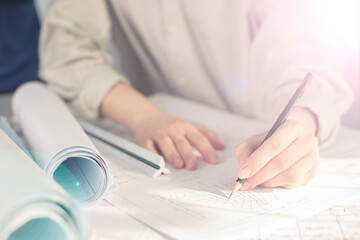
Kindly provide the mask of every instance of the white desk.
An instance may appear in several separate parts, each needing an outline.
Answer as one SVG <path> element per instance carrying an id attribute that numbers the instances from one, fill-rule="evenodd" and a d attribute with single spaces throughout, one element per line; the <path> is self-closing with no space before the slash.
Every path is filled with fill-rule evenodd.
<path id="1" fill-rule="evenodd" d="M 353 202 L 346 205 L 329 207 L 329 209 L 313 216 L 297 220 L 294 225 L 268 232 L 260 231 L 254 236 L 248 239 L 360 239 L 360 202 Z M 92 240 L 115 239 L 166 239 L 171 238 L 163 235 L 155 229 L 152 229 L 131 217 L 104 200 L 96 206 L 86 210 L 89 216 L 93 231 Z M 321 157 L 346 158 L 360 158 L 360 132 L 347 128 L 342 128 L 334 145 L 330 148 L 321 151 Z M 0 95 L 0 114 L 10 116 L 10 94 Z M 353 181 L 359 181 L 360 175 L 360 171 L 357 178 Z M 165 107 L 165 111 L 172 111 Z M 337 147 L 341 145 L 347 147 Z"/>

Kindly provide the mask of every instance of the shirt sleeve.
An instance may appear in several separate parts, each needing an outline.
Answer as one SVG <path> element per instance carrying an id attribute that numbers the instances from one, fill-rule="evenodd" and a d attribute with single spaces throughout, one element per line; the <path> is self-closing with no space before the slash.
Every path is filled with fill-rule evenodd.
<path id="1" fill-rule="evenodd" d="M 127 79 L 115 71 L 112 67 L 112 59 L 107 51 L 109 42 L 111 35 L 111 23 L 106 4 L 106 1 L 92 0 L 55 0 L 50 7 L 43 21 L 40 40 L 40 77 L 47 82 L 49 87 L 65 99 L 86 116 L 90 118 L 95 118 L 99 116 L 99 108 L 104 98 L 110 89 L 118 82 L 122 82 L 129 83 Z"/>
<path id="2" fill-rule="evenodd" d="M 354 99 L 353 92 L 343 78 L 344 58 L 342 51 L 322 31 L 318 19 L 318 14 L 313 1 L 306 0 L 302 1 L 277 0 L 256 2 L 249 11 L 250 30 L 252 34 L 250 54 L 250 77 L 254 82 L 254 86 L 258 89 L 252 106 L 257 115 L 265 119 L 270 118 L 274 119 L 280 113 L 307 73 L 310 72 L 314 75 L 313 79 L 296 105 L 308 108 L 318 117 L 318 139 L 323 146 L 332 142 L 339 127 L 340 117 L 348 108 Z"/>

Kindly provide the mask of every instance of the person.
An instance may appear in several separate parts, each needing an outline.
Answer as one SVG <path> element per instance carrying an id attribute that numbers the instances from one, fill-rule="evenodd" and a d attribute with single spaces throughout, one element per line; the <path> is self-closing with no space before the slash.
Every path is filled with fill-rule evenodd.
<path id="1" fill-rule="evenodd" d="M 193 170 L 198 166 L 192 147 L 199 150 L 206 162 L 213 164 L 217 163 L 216 149 L 223 149 L 224 145 L 213 132 L 195 124 L 167 115 L 145 97 L 149 94 L 161 91 L 196 101 L 243 116 L 274 121 L 308 71 L 315 75 L 315 81 L 306 91 L 281 127 L 259 148 L 266 133 L 253 136 L 236 147 L 234 151 L 240 165 L 239 176 L 248 179 L 241 190 L 248 190 L 257 186 L 290 188 L 305 184 L 315 176 L 319 158 L 318 145 L 332 142 L 339 124 L 339 117 L 347 108 L 352 100 L 352 93 L 341 77 L 341 56 L 332 50 L 316 31 L 311 1 L 235 1 L 225 0 L 205 1 L 175 0 L 171 1 L 117 0 L 55 0 L 47 13 L 41 32 L 40 49 L 40 76 L 48 83 L 49 87 L 66 99 L 88 117 L 95 118 L 103 115 L 116 121 L 133 131 L 139 144 L 156 153 L 162 154 L 173 167 Z M 126 77 L 113 70 L 111 58 L 106 50 L 112 34 L 121 53 L 122 64 Z"/>
<path id="2" fill-rule="evenodd" d="M 7 0 L 3 1 L 0 1 L 0 92 L 11 92 L 24 82 L 38 79 L 38 43 L 40 28 L 39 22 L 33 0 Z"/>

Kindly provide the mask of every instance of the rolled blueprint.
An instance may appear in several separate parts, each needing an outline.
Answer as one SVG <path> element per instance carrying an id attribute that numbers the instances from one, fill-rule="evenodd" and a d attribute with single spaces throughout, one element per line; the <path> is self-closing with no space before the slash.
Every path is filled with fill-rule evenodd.
<path id="1" fill-rule="evenodd" d="M 45 172 L 54 178 L 70 195 L 83 204 L 93 203 L 101 198 L 108 190 L 112 183 L 112 178 L 106 163 L 65 104 L 58 96 L 46 88 L 46 86 L 38 82 L 30 82 L 21 86 L 14 94 L 12 102 L 12 107 L 14 116 L 14 120 L 20 129 L 35 161 Z"/>
<path id="2" fill-rule="evenodd" d="M 88 239 L 89 231 L 88 227 L 81 213 L 76 204 L 71 200 L 69 195 L 56 183 L 39 168 L 29 156 L 25 153 L 0 129 L 0 240 L 72 240 L 82 240 Z"/>

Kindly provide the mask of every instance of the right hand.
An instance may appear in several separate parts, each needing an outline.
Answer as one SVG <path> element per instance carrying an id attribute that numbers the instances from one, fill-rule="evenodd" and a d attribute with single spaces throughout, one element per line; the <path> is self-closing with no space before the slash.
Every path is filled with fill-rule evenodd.
<path id="1" fill-rule="evenodd" d="M 134 131 L 138 143 L 145 148 L 157 154 L 162 154 L 169 163 L 175 168 L 180 168 L 184 167 L 189 170 L 194 170 L 197 166 L 197 159 L 193 151 L 192 147 L 198 150 L 206 161 L 211 164 L 215 164 L 218 162 L 218 158 L 215 149 L 224 149 L 224 145 L 218 138 L 214 132 L 189 122 L 171 117 L 165 114 L 160 114 L 138 124 Z"/>

